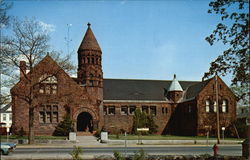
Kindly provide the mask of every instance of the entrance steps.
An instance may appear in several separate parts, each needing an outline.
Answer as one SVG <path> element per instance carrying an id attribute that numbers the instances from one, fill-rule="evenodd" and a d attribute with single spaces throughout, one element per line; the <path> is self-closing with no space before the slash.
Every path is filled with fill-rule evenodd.
<path id="1" fill-rule="evenodd" d="M 98 142 L 96 137 L 92 136 L 94 135 L 89 136 L 83 135 L 85 136 L 77 136 L 76 139 L 78 144 L 81 145 L 87 146 L 100 145 L 100 142 Z"/>
<path id="2" fill-rule="evenodd" d="M 93 133 L 89 132 L 77 132 L 76 135 L 79 136 L 93 136 Z"/>

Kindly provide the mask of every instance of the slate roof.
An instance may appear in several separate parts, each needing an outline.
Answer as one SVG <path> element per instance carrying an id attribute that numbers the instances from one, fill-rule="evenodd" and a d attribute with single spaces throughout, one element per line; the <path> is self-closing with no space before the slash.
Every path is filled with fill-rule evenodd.
<path id="1" fill-rule="evenodd" d="M 189 86 L 186 92 L 185 99 L 188 99 L 196 97 L 201 90 L 208 84 L 211 79 L 210 79 L 203 81 L 190 86 L 190 88 Z"/>
<path id="2" fill-rule="evenodd" d="M 173 81 L 172 81 L 170 86 L 168 90 L 169 91 L 183 91 L 183 90 L 179 82 L 176 78 L 176 75 L 174 75 L 174 77 Z"/>
<path id="3" fill-rule="evenodd" d="M 11 107 L 11 103 L 8 104 L 4 106 L 4 107 L 0 109 L 0 113 L 11 113 L 11 111 L 6 111 Z"/>
<path id="4" fill-rule="evenodd" d="M 166 101 L 166 97 L 164 95 L 165 90 L 169 88 L 172 81 L 170 80 L 146 80 L 126 79 L 104 79 L 104 85 L 103 83 L 104 89 L 104 100 L 139 100 L 160 101 Z M 191 86 L 201 83 L 202 82 L 196 81 L 179 81 L 180 84 L 184 91 L 185 90 Z"/>
<path id="5" fill-rule="evenodd" d="M 95 37 L 93 32 L 92 31 L 90 27 L 90 23 L 88 23 L 88 27 L 84 37 L 79 47 L 78 52 L 82 50 L 94 50 L 101 51 L 101 49 Z"/>

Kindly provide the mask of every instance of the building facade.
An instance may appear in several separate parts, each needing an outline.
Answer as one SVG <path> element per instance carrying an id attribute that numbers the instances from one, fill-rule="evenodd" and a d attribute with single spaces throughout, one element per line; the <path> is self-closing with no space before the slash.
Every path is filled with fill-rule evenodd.
<path id="1" fill-rule="evenodd" d="M 236 119 L 236 97 L 224 82 L 219 78 L 213 78 L 202 81 L 178 81 L 175 74 L 173 80 L 146 80 L 124 79 L 107 79 L 103 78 L 102 63 L 102 51 L 91 29 L 90 24 L 89 25 L 78 50 L 78 61 L 77 78 L 72 78 L 48 55 L 33 68 L 33 78 L 34 82 L 31 85 L 27 79 L 31 76 L 28 72 L 26 75 L 25 62 L 20 62 L 20 81 L 11 89 L 13 112 L 13 130 L 16 134 L 22 127 L 27 133 L 29 128 L 29 108 L 31 107 L 34 111 L 34 119 L 33 123 L 34 129 L 36 135 L 52 135 L 59 122 L 62 121 L 65 114 L 70 114 L 74 124 L 74 131 L 79 132 L 95 133 L 94 132 L 102 129 L 110 132 L 115 132 L 124 131 L 131 132 L 134 112 L 137 108 L 144 112 L 152 115 L 155 122 L 158 127 L 157 134 L 196 135 L 204 135 L 209 129 L 213 133 L 216 128 L 216 114 L 217 110 L 216 103 L 216 91 L 218 91 L 219 112 L 220 126 L 227 127 Z M 27 97 L 31 88 L 33 92 L 32 101 L 27 102 L 23 97 Z"/>
<path id="2" fill-rule="evenodd" d="M 12 125 L 12 108 L 10 103 L 8 104 L 2 108 L 0 110 L 0 121 L 1 127 L 6 128 L 6 131 L 9 132 L 10 132 L 10 129 Z"/>

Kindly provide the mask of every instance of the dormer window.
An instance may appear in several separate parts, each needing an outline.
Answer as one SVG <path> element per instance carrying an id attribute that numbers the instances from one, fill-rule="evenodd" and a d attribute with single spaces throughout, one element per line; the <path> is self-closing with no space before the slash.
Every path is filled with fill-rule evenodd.
<path id="1" fill-rule="evenodd" d="M 56 94 L 57 92 L 57 78 L 55 76 L 47 74 L 42 75 L 39 79 L 40 85 L 39 89 L 39 93 L 44 94 Z"/>

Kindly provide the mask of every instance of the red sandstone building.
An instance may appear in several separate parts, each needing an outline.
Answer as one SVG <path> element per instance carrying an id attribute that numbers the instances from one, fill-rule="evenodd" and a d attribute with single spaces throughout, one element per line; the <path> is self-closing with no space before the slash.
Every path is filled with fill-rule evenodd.
<path id="1" fill-rule="evenodd" d="M 111 132 L 122 130 L 130 132 L 132 128 L 134 110 L 138 108 L 147 113 L 153 115 L 155 122 L 158 127 L 157 134 L 196 135 L 204 135 L 209 127 L 215 134 L 216 126 L 216 114 L 217 110 L 216 103 L 216 92 L 215 77 L 204 81 L 178 81 L 175 75 L 173 80 L 148 80 L 114 79 L 104 79 L 102 69 L 102 51 L 90 27 L 89 23 L 87 30 L 78 50 L 78 63 L 77 78 L 73 78 L 63 71 L 55 61 L 48 55 L 35 66 L 33 70 L 34 79 L 37 84 L 34 88 L 33 102 L 34 107 L 34 129 L 36 135 L 52 135 L 59 122 L 63 120 L 63 116 L 68 112 L 74 122 L 74 130 L 78 132 L 92 132 L 101 129 Z M 25 73 L 25 62 L 20 62 L 21 75 L 20 80 L 11 90 L 13 113 L 13 130 L 16 134 L 22 127 L 28 133 L 29 106 L 24 99 L 25 95 L 29 94 L 30 88 L 25 77 L 22 73 Z M 227 127 L 236 119 L 236 97 L 222 80 L 218 77 L 218 90 L 219 108 L 220 126 Z"/>

